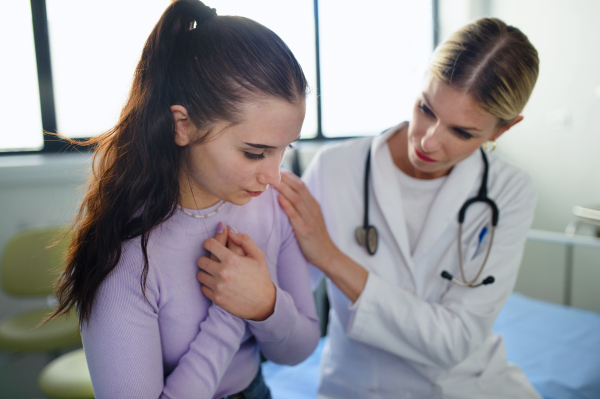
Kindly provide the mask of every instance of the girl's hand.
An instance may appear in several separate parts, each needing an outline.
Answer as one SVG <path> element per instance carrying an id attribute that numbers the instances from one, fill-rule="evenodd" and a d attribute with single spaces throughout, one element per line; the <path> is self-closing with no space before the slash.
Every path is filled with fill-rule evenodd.
<path id="1" fill-rule="evenodd" d="M 310 263 L 322 270 L 329 265 L 334 258 L 339 255 L 339 251 L 332 241 L 327 231 L 325 223 L 319 203 L 313 197 L 304 183 L 296 176 L 292 173 L 287 171 L 281 170 L 281 183 L 275 187 L 280 193 L 279 202 L 289 218 L 294 230 L 297 239 L 305 256 Z"/>
<path id="2" fill-rule="evenodd" d="M 202 285 L 201 289 L 204 295 L 216 304 L 235 316 L 245 319 L 263 321 L 273 314 L 276 296 L 276 289 L 271 279 L 264 254 L 246 234 L 236 234 L 231 227 L 225 228 L 222 233 L 218 233 L 215 238 L 209 238 L 204 243 L 204 248 L 210 252 L 210 256 L 203 256 L 197 262 L 201 270 L 196 276 Z M 228 245 L 224 243 L 226 237 Z"/>

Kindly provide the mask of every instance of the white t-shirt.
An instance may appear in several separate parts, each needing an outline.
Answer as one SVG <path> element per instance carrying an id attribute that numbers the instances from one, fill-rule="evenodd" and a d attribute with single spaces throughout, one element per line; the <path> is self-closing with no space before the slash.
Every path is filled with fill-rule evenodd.
<path id="1" fill-rule="evenodd" d="M 406 221 L 407 230 L 412 255 L 420 238 L 420 234 L 431 206 L 440 188 L 448 176 L 428 180 L 415 178 L 408 175 L 398 168 L 396 168 L 396 176 L 400 186 L 403 209 Z"/>

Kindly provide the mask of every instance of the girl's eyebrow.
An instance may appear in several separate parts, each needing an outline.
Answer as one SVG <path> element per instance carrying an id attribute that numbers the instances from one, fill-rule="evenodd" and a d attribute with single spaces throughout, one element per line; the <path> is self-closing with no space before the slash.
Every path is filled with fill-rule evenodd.
<path id="1" fill-rule="evenodd" d="M 259 149 L 276 149 L 277 147 L 272 146 L 264 144 L 247 143 L 247 142 L 243 144 Z M 293 142 L 297 142 L 300 138 L 300 135 L 295 141 Z"/>
<path id="2" fill-rule="evenodd" d="M 248 143 L 244 143 L 247 145 L 255 148 L 262 149 L 275 149 L 276 147 L 263 144 L 258 144 Z"/>

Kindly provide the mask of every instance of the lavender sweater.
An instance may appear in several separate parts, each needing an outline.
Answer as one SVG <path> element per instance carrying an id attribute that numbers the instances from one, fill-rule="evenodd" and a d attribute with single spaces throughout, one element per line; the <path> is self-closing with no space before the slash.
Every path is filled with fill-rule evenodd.
<path id="1" fill-rule="evenodd" d="M 146 300 L 141 293 L 140 281 L 143 259 L 139 237 L 125 243 L 119 264 L 101 285 L 94 305 L 90 322 L 81 332 L 95 394 L 97 399 L 140 398 L 217 398 L 240 391 L 250 383 L 260 367 L 259 348 L 268 359 L 280 364 L 296 364 L 310 355 L 318 343 L 319 331 L 306 261 L 300 250 L 288 219 L 277 203 L 277 191 L 271 188 L 242 207 L 228 203 L 217 215 L 203 219 L 194 218 L 180 211 L 157 227 L 151 234 L 148 247 L 149 271 L 146 286 Z M 196 279 L 198 258 L 206 254 L 202 246 L 206 239 L 214 236 L 219 221 L 236 227 L 240 233 L 248 234 L 265 254 L 271 277 L 276 286 L 276 300 L 274 314 L 264 321 L 258 322 L 239 319 L 215 305 L 201 293 L 200 284 Z M 207 214 L 217 209 L 217 205 L 194 213 Z"/>

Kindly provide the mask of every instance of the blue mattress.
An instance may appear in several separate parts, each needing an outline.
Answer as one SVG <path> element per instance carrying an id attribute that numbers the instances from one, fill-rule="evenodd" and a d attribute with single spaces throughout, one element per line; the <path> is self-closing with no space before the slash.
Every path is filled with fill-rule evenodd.
<path id="1" fill-rule="evenodd" d="M 532 383 L 545 399 L 600 399 L 600 314 L 531 299 L 517 293 L 513 293 L 502 310 L 493 329 L 505 337 L 508 360 L 517 364 L 524 370 Z M 277 365 L 268 361 L 263 364 L 263 372 L 266 380 L 272 391 L 273 399 L 304 399 L 315 398 L 317 390 L 320 358 L 325 338 L 323 338 L 314 353 L 304 362 L 294 367 Z"/>

